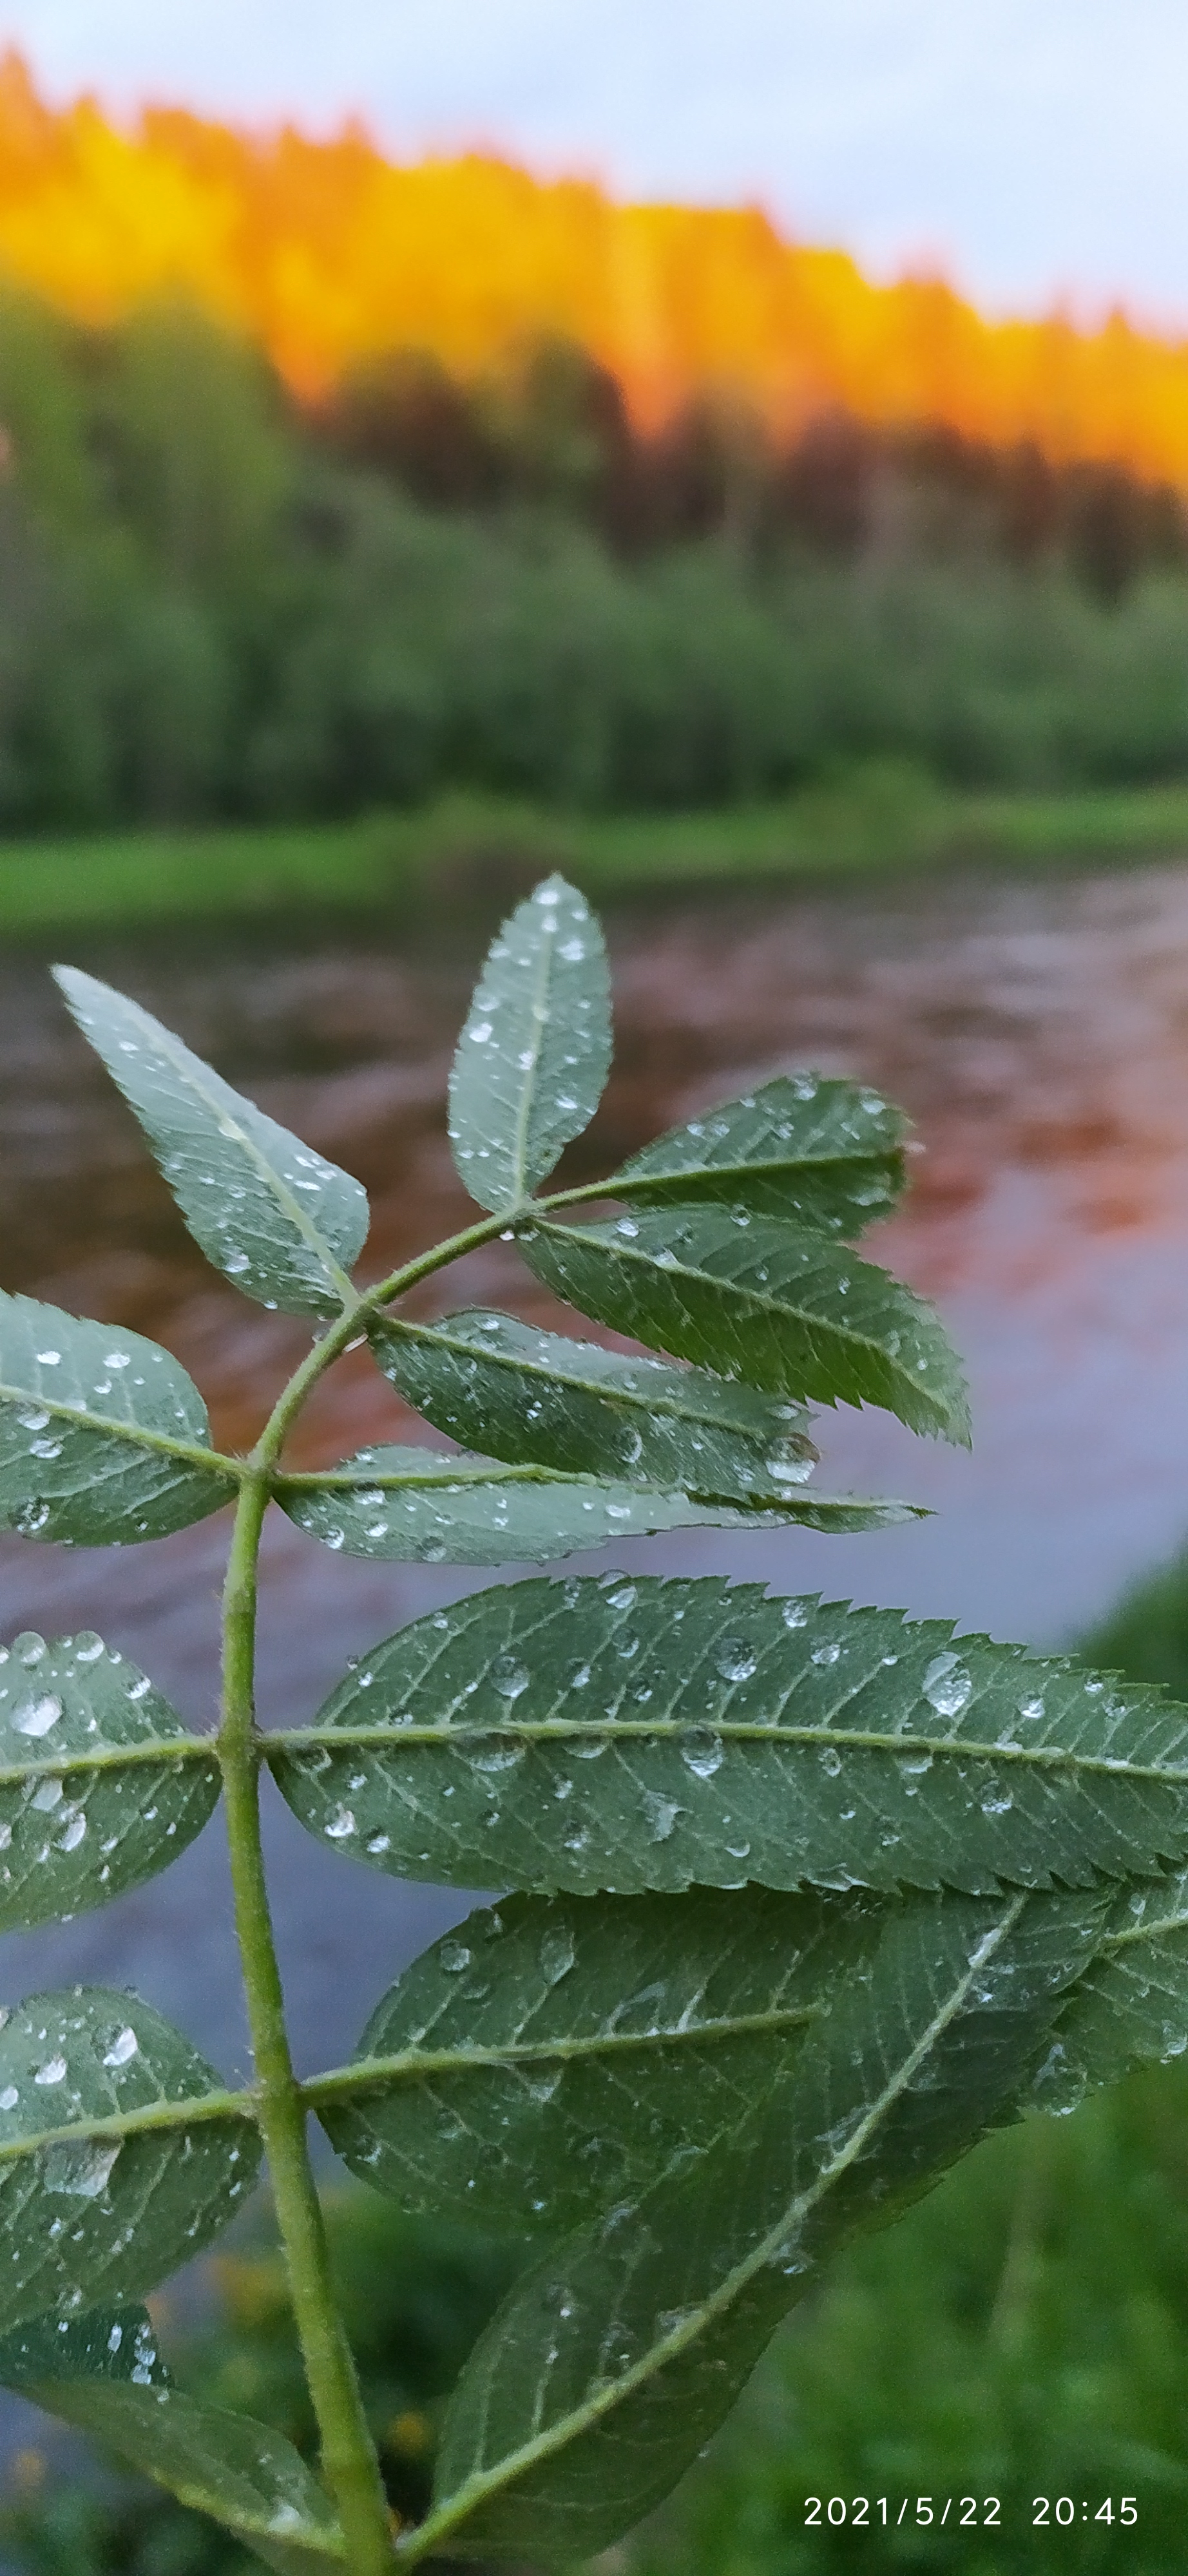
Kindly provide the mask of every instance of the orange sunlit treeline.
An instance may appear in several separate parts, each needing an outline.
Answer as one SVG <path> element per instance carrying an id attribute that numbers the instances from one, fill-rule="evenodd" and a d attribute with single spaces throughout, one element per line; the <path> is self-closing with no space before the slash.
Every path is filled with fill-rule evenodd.
<path id="1" fill-rule="evenodd" d="M 359 129 L 318 144 L 291 130 L 251 138 L 177 109 L 147 109 L 135 133 L 118 131 L 88 99 L 55 114 L 42 104 L 23 61 L 12 53 L 0 65 L 0 268 L 84 322 L 111 322 L 145 299 L 181 292 L 263 346 L 298 395 L 317 398 L 357 362 L 398 346 L 428 349 L 464 379 L 496 366 L 511 348 L 548 333 L 576 340 L 619 379 L 637 424 L 653 427 L 706 387 L 746 403 L 781 437 L 839 405 L 872 424 L 941 421 L 967 437 L 999 444 L 1032 439 L 1051 459 L 1112 458 L 1145 478 L 1188 484 L 1188 346 L 1140 333 L 1120 314 L 1091 334 L 1062 321 L 989 323 L 940 281 L 872 287 L 846 255 L 786 243 L 761 212 L 616 205 L 592 182 L 544 184 L 493 156 L 393 166 Z"/>

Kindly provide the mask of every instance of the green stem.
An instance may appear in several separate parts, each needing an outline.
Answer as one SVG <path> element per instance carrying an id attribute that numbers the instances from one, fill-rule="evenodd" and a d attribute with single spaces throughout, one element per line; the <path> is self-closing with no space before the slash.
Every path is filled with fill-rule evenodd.
<path id="1" fill-rule="evenodd" d="M 269 1492 L 267 1474 L 259 1465 L 241 1489 L 224 1590 L 223 1712 L 218 1747 L 224 1782 L 236 1925 L 257 2079 L 258 2118 L 268 2162 L 297 2328 L 321 2439 L 323 2469 L 337 2504 L 352 2576 L 390 2576 L 392 2553 L 389 2511 L 351 2353 L 339 2319 L 321 2210 L 308 2151 L 306 2112 L 292 2063 L 261 1848 L 258 1789 L 259 1746 L 255 1722 L 254 1681 L 258 1549 Z"/>
<path id="2" fill-rule="evenodd" d="M 223 1595 L 223 1702 L 217 1749 L 224 1785 L 236 1926 L 257 2080 L 256 2109 L 268 2163 L 297 2329 L 320 2436 L 324 2474 L 336 2500 L 352 2576 L 389 2576 L 393 2563 L 391 2519 L 352 2356 L 337 2309 L 321 2208 L 308 2150 L 306 2104 L 293 2068 L 262 1853 L 259 1812 L 261 1741 L 256 1727 L 254 1694 L 259 1546 L 277 1464 L 286 1436 L 313 1386 L 384 1305 L 442 1267 L 507 1231 L 508 1216 L 501 1214 L 478 1221 L 360 1296 L 343 1280 L 344 1306 L 284 1388 L 250 1460 L 244 1463 Z"/>

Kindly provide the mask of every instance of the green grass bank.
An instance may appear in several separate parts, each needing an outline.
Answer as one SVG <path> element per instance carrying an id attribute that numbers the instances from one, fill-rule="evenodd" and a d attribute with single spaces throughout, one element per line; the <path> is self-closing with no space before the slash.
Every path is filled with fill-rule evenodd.
<path id="1" fill-rule="evenodd" d="M 593 899 L 649 898 L 680 891 L 873 884 L 899 874 L 966 868 L 1024 874 L 1071 866 L 1128 866 L 1188 853 L 1188 785 L 1044 794 L 958 794 L 940 790 L 909 767 L 886 762 L 779 802 L 687 813 L 590 816 L 492 797 L 450 796 L 425 807 L 334 824 L 153 830 L 0 843 L 0 936 L 36 938 L 72 926 L 134 930 L 172 922 L 282 918 L 298 912 L 423 914 L 445 897 L 453 904 L 501 897 L 554 866 L 575 875 Z"/>

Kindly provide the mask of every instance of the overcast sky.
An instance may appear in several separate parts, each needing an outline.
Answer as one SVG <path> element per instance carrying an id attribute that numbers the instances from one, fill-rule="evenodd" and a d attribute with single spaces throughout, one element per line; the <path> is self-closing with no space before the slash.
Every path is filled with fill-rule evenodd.
<path id="1" fill-rule="evenodd" d="M 543 171 L 596 171 L 619 193 L 710 201 L 760 199 L 800 237 L 847 245 L 877 274 L 936 263 L 991 306 L 1035 309 L 1063 295 L 1086 314 L 1121 295 L 1141 317 L 1188 322 L 1188 0 L 0 0 L 0 30 L 22 46 L 55 99 L 90 85 L 122 113 L 146 94 L 257 122 L 291 114 L 323 133 L 353 110 L 398 154 L 492 142 Z"/>

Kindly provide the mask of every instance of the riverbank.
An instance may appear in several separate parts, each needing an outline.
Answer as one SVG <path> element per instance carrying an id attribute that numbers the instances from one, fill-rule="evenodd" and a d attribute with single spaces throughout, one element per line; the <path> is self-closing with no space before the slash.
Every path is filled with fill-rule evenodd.
<path id="1" fill-rule="evenodd" d="M 949 867 L 1014 874 L 1085 865 L 1126 866 L 1188 853 L 1188 785 L 1045 794 L 956 794 L 939 790 L 908 767 L 872 764 L 838 785 L 808 789 L 782 802 L 688 813 L 585 815 L 490 797 L 452 796 L 427 807 L 339 824 L 156 830 L 0 844 L 0 936 L 36 938 L 75 925 L 132 929 L 171 922 L 282 916 L 300 911 L 422 913 L 443 901 L 462 905 L 508 894 L 554 866 L 575 875 L 596 901 L 698 889 L 838 885 Z"/>

